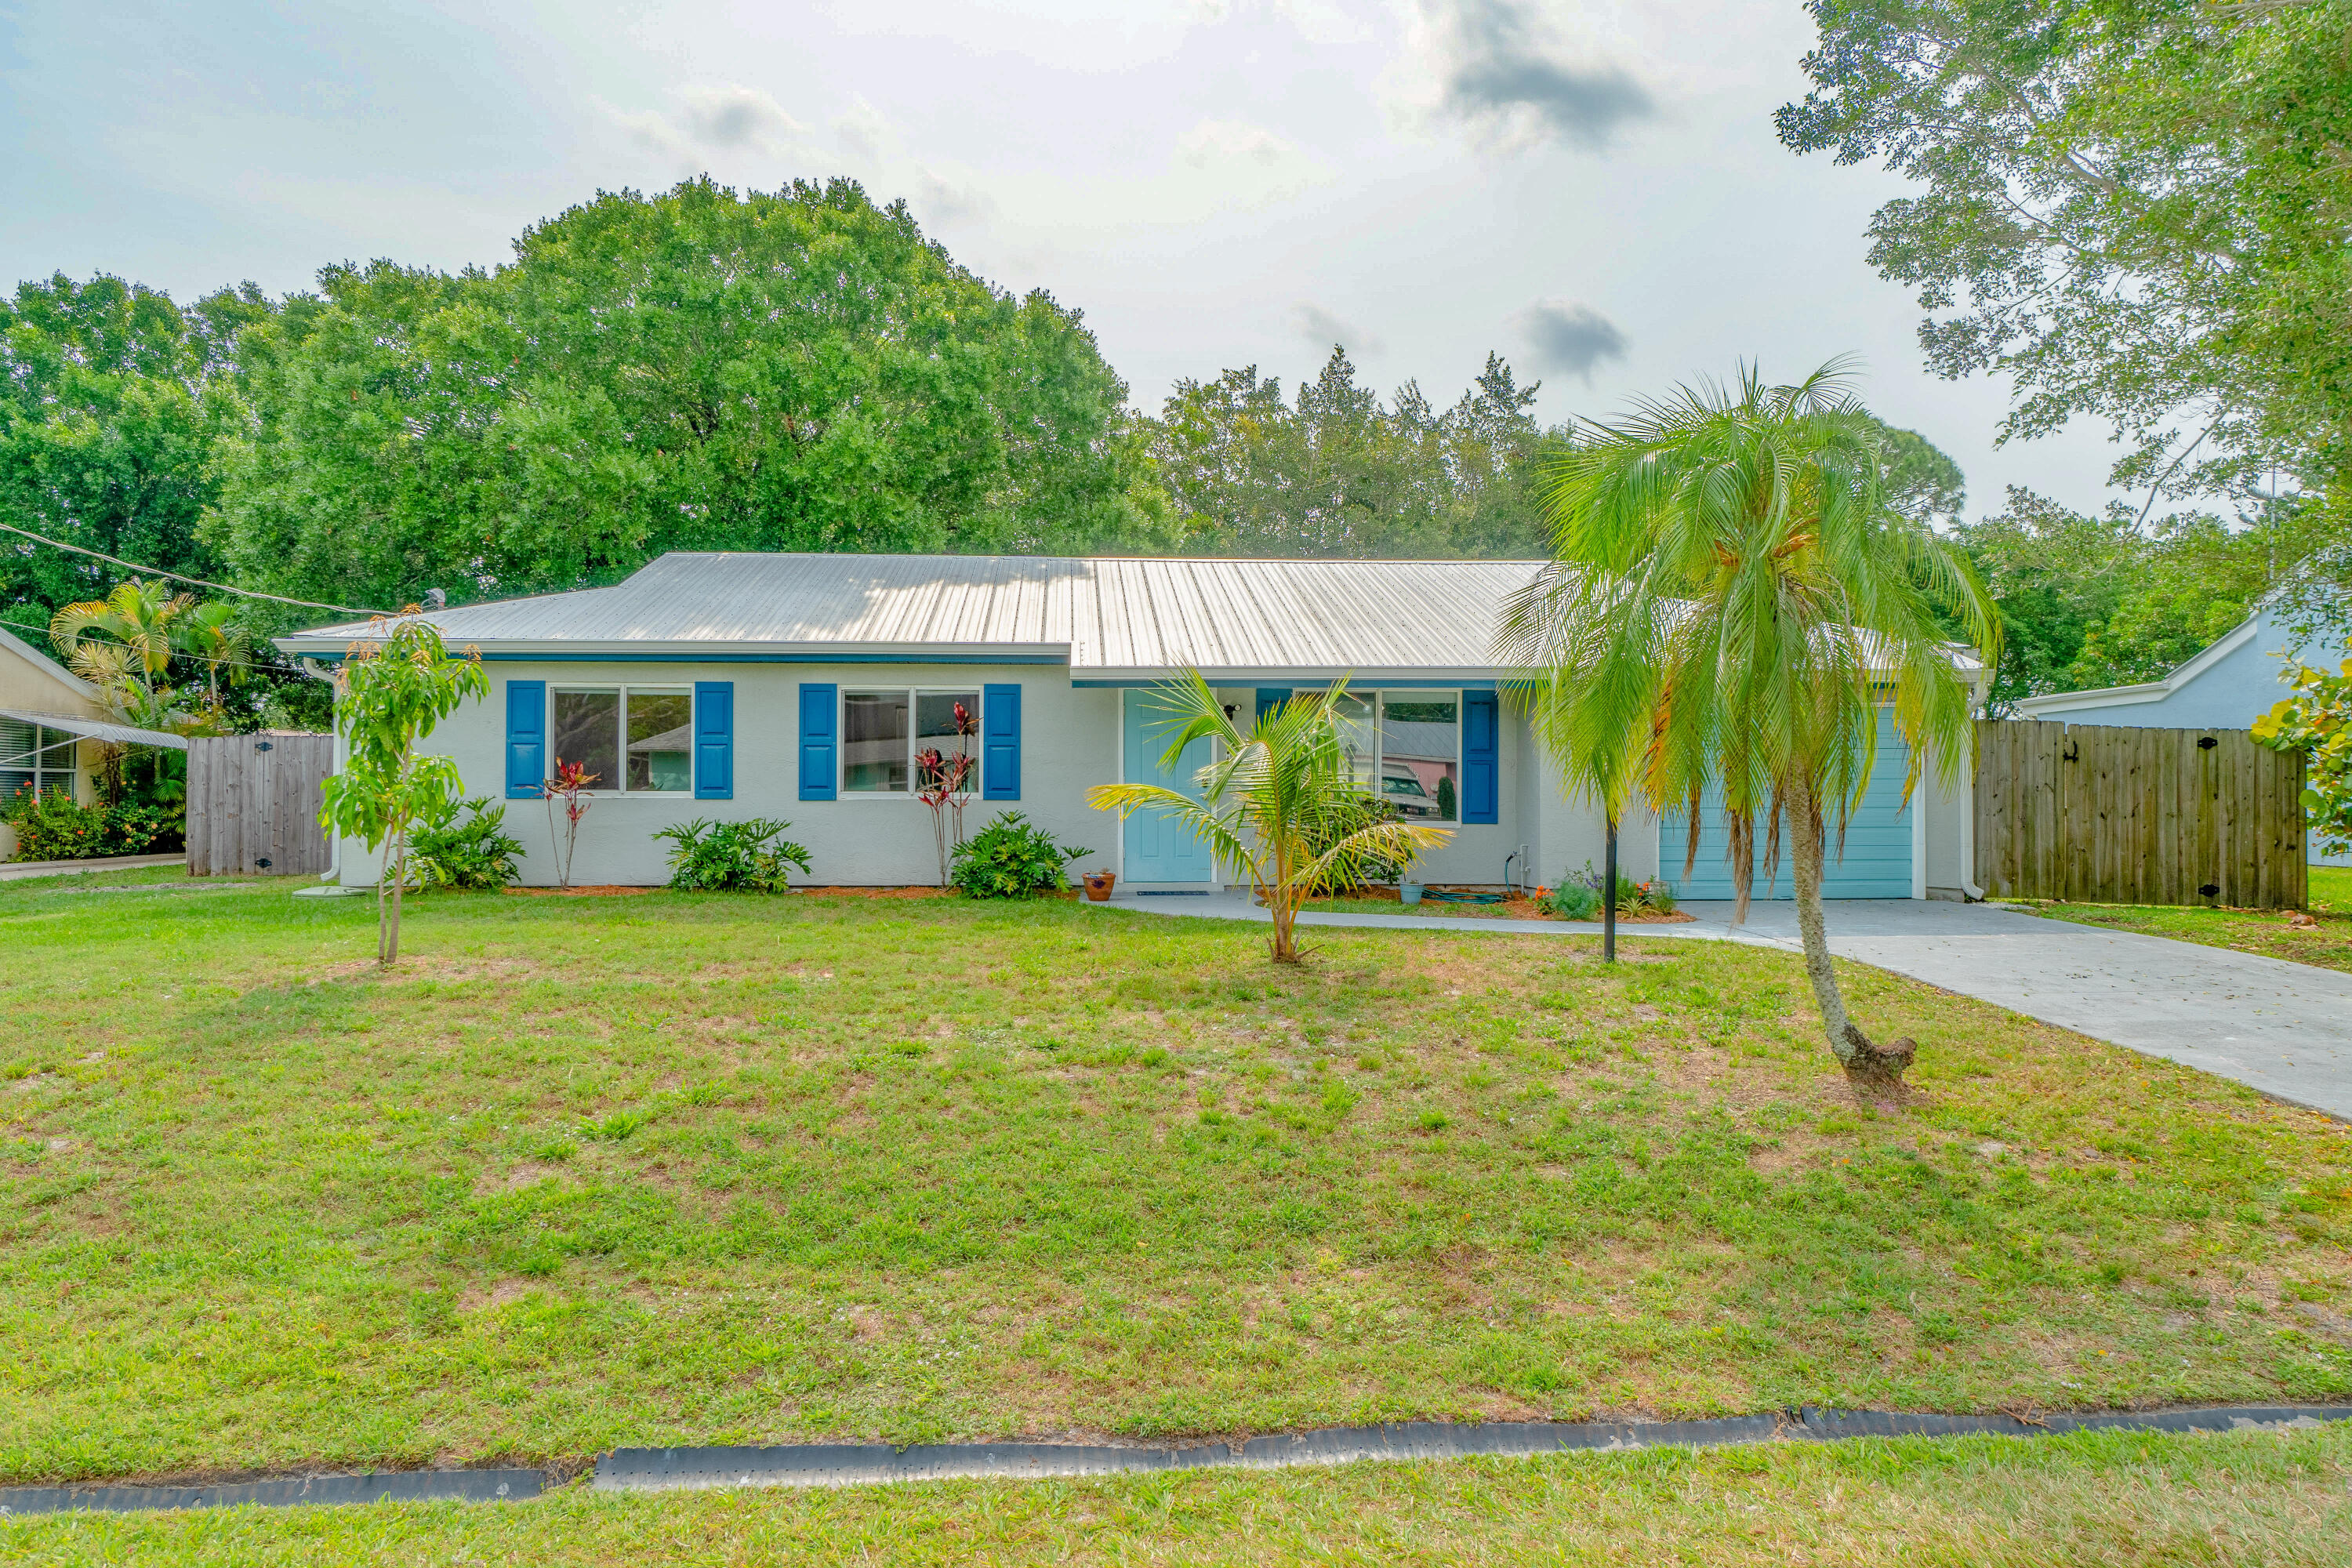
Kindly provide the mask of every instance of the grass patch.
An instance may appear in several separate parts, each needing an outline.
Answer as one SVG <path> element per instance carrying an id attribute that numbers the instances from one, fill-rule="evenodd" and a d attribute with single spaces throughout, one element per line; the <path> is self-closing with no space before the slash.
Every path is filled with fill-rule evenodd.
<path id="1" fill-rule="evenodd" d="M 2308 910 L 2316 926 L 2291 926 L 2288 912 L 2190 907 L 2088 904 L 2053 900 L 2011 901 L 2013 908 L 2058 919 L 2189 942 L 2345 972 L 2352 972 L 2352 868 L 2309 868 Z"/>
<path id="2" fill-rule="evenodd" d="M 436 895 L 413 903 L 398 972 L 375 975 L 372 910 L 265 885 L 211 891 L 157 877 L 0 885 L 0 1479 L 221 1475 L 305 1466 L 564 1461 L 617 1444 L 1218 1434 L 1392 1419 L 1713 1414 L 1805 1403 L 1975 1410 L 2352 1394 L 2352 1134 L 2243 1089 L 1861 967 L 1845 971 L 1863 1017 L 1920 1041 L 1922 1104 L 1896 1116 L 1860 1108 L 1831 1071 L 1794 956 L 1728 944 L 1628 941 L 1643 962 L 1603 970 L 1587 940 L 1325 929 L 1308 966 L 1276 973 L 1256 927 L 1047 904 L 656 894 L 624 900 Z"/>
<path id="3" fill-rule="evenodd" d="M 0 1524 L 0 1544 L 41 1563 L 1527 1563 L 1942 1565 L 2337 1564 L 2352 1524 L 2352 1435 L 2340 1426 L 2318 1432 L 2161 1437 L 2105 1434 L 2030 1440 L 1895 1441 L 1692 1451 L 1037 1482 L 962 1482 L 831 1491 L 600 1495 L 576 1489 L 525 1505 L 417 1505 L 32 1519 Z"/>

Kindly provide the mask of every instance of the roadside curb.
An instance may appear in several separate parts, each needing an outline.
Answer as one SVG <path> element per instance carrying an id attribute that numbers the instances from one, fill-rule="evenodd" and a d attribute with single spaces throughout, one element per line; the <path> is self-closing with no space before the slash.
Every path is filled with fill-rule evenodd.
<path id="1" fill-rule="evenodd" d="M 1167 1446 L 1011 1442 L 931 1445 L 838 1444 L 615 1449 L 596 1461 L 592 1489 L 604 1492 L 843 1486 L 967 1479 L 1048 1479 L 1221 1468 L 1274 1469 L 1321 1465 L 1752 1445 L 1780 1440 L 1827 1442 L 1905 1436 L 2031 1436 L 2098 1431 L 2177 1434 L 2305 1430 L 2352 1418 L 2352 1405 L 2221 1406 L 2164 1411 L 2053 1414 L 2046 1417 L 1801 1409 L 1694 1422 L 1469 1423 L 1413 1422 Z M 121 1511 L 436 1500 L 523 1501 L 563 1482 L 563 1471 L 500 1469 L 412 1471 L 307 1477 L 210 1486 L 131 1486 L 102 1483 L 0 1489 L 0 1519 L 79 1510 Z"/>

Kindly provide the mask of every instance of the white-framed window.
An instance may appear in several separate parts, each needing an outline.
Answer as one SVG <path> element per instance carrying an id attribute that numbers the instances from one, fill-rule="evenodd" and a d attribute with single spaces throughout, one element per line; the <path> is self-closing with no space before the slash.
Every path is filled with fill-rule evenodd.
<path id="1" fill-rule="evenodd" d="M 593 793 L 690 794 L 692 790 L 693 702 L 691 688 L 666 686 L 551 686 L 551 771 L 567 763 L 579 763 L 591 776 Z"/>
<path id="2" fill-rule="evenodd" d="M 965 788 L 977 794 L 982 693 L 975 689 L 888 687 L 845 688 L 841 694 L 841 792 L 846 795 L 908 795 L 936 784 L 942 772 L 952 769 L 954 756 L 967 757 Z M 938 769 L 926 767 L 922 760 L 934 752 L 942 759 Z"/>
<path id="3" fill-rule="evenodd" d="M 1407 820 L 1456 823 L 1460 818 L 1462 702 L 1458 690 L 1381 692 L 1379 696 L 1377 790 L 1381 798 Z"/>
<path id="4" fill-rule="evenodd" d="M 0 719 L 0 801 L 13 800 L 23 793 L 44 795 L 60 791 L 70 796 L 76 790 L 77 741 L 70 733 L 14 719 Z"/>

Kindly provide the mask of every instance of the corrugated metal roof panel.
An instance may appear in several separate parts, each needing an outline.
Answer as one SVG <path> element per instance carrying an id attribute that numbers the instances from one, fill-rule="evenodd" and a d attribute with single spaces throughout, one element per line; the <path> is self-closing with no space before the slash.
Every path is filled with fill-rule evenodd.
<path id="1" fill-rule="evenodd" d="M 1502 600 L 1533 575 L 1533 562 L 1305 561 L 726 553 L 668 553 L 614 586 L 462 607 L 430 616 L 451 645 L 686 648 L 707 644 L 794 648 L 1028 648 L 1067 655 L 1074 671 L 1163 671 L 1191 665 L 1210 671 L 1465 670 L 1490 667 L 1489 639 Z M 331 653 L 369 632 L 367 623 L 346 623 L 281 639 L 290 652 Z"/>
<path id="2" fill-rule="evenodd" d="M 144 745 L 163 749 L 187 750 L 187 740 L 181 735 L 139 728 L 75 714 L 34 710 L 0 710 L 0 717 L 77 735 L 127 745 Z"/>

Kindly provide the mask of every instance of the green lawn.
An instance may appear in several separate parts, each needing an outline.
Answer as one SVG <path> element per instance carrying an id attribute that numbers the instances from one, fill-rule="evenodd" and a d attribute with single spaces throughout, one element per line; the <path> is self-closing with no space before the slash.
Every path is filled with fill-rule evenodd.
<path id="1" fill-rule="evenodd" d="M 1750 1411 L 1801 1402 L 1970 1409 L 2345 1396 L 2352 1388 L 2352 1133 L 2246 1090 L 1865 969 L 1847 971 L 1863 1017 L 1920 1041 L 1919 1106 L 1872 1114 L 1829 1071 L 1796 959 L 1776 951 L 1634 938 L 1612 972 L 1586 938 L 1324 930 L 1305 970 L 1275 973 L 1257 928 L 1078 907 L 831 898 L 435 896 L 414 902 L 401 969 L 375 975 L 370 905 L 149 876 L 0 885 L 0 1480 L 226 1474 L 320 1464 L 579 1463 L 613 1444 L 1060 1434 L 1226 1434 L 1412 1416 L 1532 1417 Z"/>
<path id="2" fill-rule="evenodd" d="M 2352 973 L 2352 868 L 2311 868 L 2308 873 L 2308 911 L 2317 921 L 2316 928 L 2292 925 L 2287 912 L 2189 907 L 2082 904 L 2053 900 L 2015 903 L 2022 910 L 2074 921 L 2141 932 Z"/>
<path id="3" fill-rule="evenodd" d="M 2352 1432 L 2340 1424 L 2318 1432 L 2173 1437 L 2105 1435 L 2029 1440 L 1895 1441 L 1685 1452 L 1046 1482 L 947 1483 L 834 1491 L 601 1495 L 574 1490 L 529 1505 L 436 1505 L 34 1518 L 0 1525 L 0 1555 L 42 1564 L 721 1564 L 1338 1563 L 1870 1564 L 1901 1568 L 2227 1563 L 2238 1568 L 2340 1564 L 2352 1524 Z"/>

